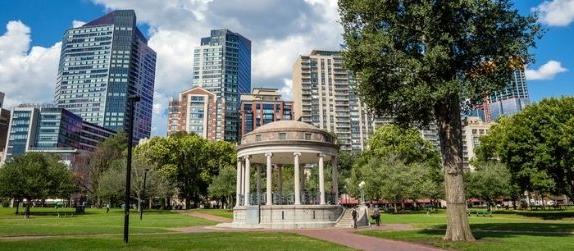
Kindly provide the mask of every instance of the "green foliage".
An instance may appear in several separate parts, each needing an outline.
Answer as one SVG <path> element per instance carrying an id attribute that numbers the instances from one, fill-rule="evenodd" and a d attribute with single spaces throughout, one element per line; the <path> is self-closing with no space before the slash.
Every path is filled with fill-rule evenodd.
<path id="1" fill-rule="evenodd" d="M 19 200 L 24 199 L 30 200 L 51 198 L 65 198 L 71 195 L 76 189 L 71 171 L 54 155 L 30 152 L 20 156 L 17 156 L 7 162 L 0 170 L 0 196 Z"/>
<path id="2" fill-rule="evenodd" d="M 498 159 L 508 167 L 512 176 L 512 182 L 518 186 L 522 191 L 536 191 L 542 193 L 552 192 L 566 195 L 574 199 L 574 154 L 574 98 L 569 97 L 547 99 L 528 107 L 520 113 L 513 116 L 501 119 L 498 124 L 494 125 L 487 135 L 480 139 L 481 144 L 477 150 L 477 158 L 481 160 Z"/>
<path id="3" fill-rule="evenodd" d="M 156 166 L 158 172 L 162 174 L 178 191 L 180 196 L 185 199 L 189 206 L 191 201 L 198 202 L 207 195 L 207 189 L 213 178 L 217 176 L 220 169 L 226 166 L 235 166 L 236 162 L 235 147 L 230 143 L 221 141 L 213 142 L 207 140 L 195 134 L 180 133 L 164 138 L 154 137 L 147 142 L 136 149 L 137 154 L 141 154 L 148 161 Z"/>
<path id="4" fill-rule="evenodd" d="M 347 184 L 347 189 L 354 195 L 360 195 L 358 185 L 361 181 L 365 181 L 365 195 L 371 200 L 386 199 L 390 201 L 399 202 L 405 199 L 417 199 L 426 198 L 437 199 L 442 197 L 442 179 L 439 153 L 433 145 L 422 137 L 419 131 L 415 129 L 405 129 L 395 125 L 386 125 L 377 129 L 369 143 L 369 147 L 355 163 Z"/>
<path id="5" fill-rule="evenodd" d="M 475 101 L 496 90 L 503 88 L 510 80 L 512 71 L 531 61 L 532 57 L 527 50 L 541 34 L 541 29 L 534 16 L 522 16 L 514 9 L 510 0 L 411 1 L 397 0 L 338 0 L 346 45 L 344 56 L 346 66 L 356 74 L 360 93 L 363 100 L 379 114 L 391 115 L 397 122 L 408 124 L 415 122 L 426 124 L 433 120 L 433 114 L 438 111 L 449 108 L 450 101 L 459 102 L 459 96 Z M 451 118 L 458 119 L 459 115 Z"/>
<path id="6" fill-rule="evenodd" d="M 125 159 L 125 152 L 127 149 L 127 134 L 123 132 L 119 132 L 108 138 L 100 144 L 98 145 L 97 149 L 88 156 L 87 164 L 78 167 L 74 171 L 77 177 L 80 189 L 92 196 L 97 201 L 99 185 L 100 180 L 103 174 L 115 164 L 113 163 Z"/>
<path id="7" fill-rule="evenodd" d="M 225 166 L 220 170 L 218 175 L 212 181 L 208 188 L 208 193 L 211 198 L 218 199 L 226 201 L 227 206 L 232 204 L 232 196 L 234 196 L 236 192 L 236 169 L 231 166 Z"/>
<path id="8" fill-rule="evenodd" d="M 501 199 L 499 198 L 510 196 L 512 189 L 510 172 L 508 171 L 507 167 L 502 164 L 495 162 L 488 162 L 486 163 L 478 163 L 475 171 L 467 173 L 466 182 L 466 191 L 469 197 L 478 198 L 487 202 L 489 206 L 494 205 L 496 199 Z"/>

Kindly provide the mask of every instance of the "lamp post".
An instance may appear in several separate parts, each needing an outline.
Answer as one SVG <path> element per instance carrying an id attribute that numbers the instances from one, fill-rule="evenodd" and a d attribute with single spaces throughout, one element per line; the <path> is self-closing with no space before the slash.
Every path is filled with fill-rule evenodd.
<path id="1" fill-rule="evenodd" d="M 142 191 L 142 199 L 145 198 L 145 192 L 147 176 L 147 173 L 149 170 L 147 167 L 144 172 L 143 188 Z M 143 216 L 143 209 L 141 200 L 139 201 L 140 215 L 140 221 L 142 220 Z"/>
<path id="2" fill-rule="evenodd" d="M 135 103 L 140 101 L 140 97 L 135 95 L 128 96 L 128 103 L 130 111 L 129 114 L 128 137 L 128 146 L 126 170 L 126 185 L 125 190 L 124 213 L 124 242 L 128 244 L 129 224 L 129 219 L 131 180 L 131 164 L 132 156 L 133 134 L 134 115 L 135 107 Z"/>
<path id="3" fill-rule="evenodd" d="M 359 188 L 361 192 L 361 196 L 362 204 L 365 204 L 364 193 L 364 191 L 365 181 L 361 181 L 359 184 Z"/>

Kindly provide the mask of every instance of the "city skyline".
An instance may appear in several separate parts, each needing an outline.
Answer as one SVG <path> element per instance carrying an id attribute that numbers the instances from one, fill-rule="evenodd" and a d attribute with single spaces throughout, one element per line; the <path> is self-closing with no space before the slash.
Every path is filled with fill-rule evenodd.
<path id="1" fill-rule="evenodd" d="M 193 58 L 192 52 L 181 52 L 199 45 L 199 39 L 213 28 L 228 28 L 253 40 L 252 73 L 252 87 L 269 87 L 281 89 L 284 97 L 290 101 L 290 70 L 295 58 L 313 49 L 337 50 L 342 42 L 340 35 L 340 26 L 337 22 L 336 1 L 297 1 L 286 8 L 278 8 L 282 3 L 274 0 L 262 5 L 255 1 L 249 1 L 242 4 L 215 2 L 198 6 L 196 13 L 190 12 L 188 6 L 172 7 L 135 2 L 102 0 L 97 2 L 81 1 L 58 4 L 38 3 L 47 10 L 39 13 L 24 7 L 29 5 L 32 1 L 0 4 L 3 9 L 10 9 L 10 13 L 0 14 L 0 36 L 5 43 L 0 43 L 0 50 L 10 52 L 0 62 L 0 66 L 18 70 L 11 74 L 0 77 L 0 89 L 6 92 L 6 107 L 22 103 L 52 103 L 51 93 L 55 86 L 59 48 L 63 30 L 103 15 L 114 9 L 134 9 L 141 21 L 138 25 L 144 34 L 150 38 L 150 47 L 158 51 L 158 66 L 152 130 L 152 135 L 166 135 L 167 122 L 167 98 L 189 88 Z M 534 1 L 527 3 L 516 1 L 517 8 L 524 14 L 535 8 L 542 10 L 541 21 L 547 25 L 548 31 L 545 37 L 539 41 L 537 49 L 531 49 L 537 59 L 536 63 L 528 67 L 526 74 L 531 101 L 536 102 L 545 97 L 574 94 L 574 86 L 571 81 L 573 72 L 569 71 L 574 59 L 568 52 L 568 46 L 558 41 L 567 41 L 573 28 L 572 19 L 567 16 L 559 19 L 552 4 L 542 5 L 543 1 Z M 261 22 L 273 16 L 275 21 Z M 174 14 L 177 18 L 164 18 Z M 74 13 L 69 13 L 69 9 L 74 9 Z M 228 22 L 235 19 L 240 22 Z"/>

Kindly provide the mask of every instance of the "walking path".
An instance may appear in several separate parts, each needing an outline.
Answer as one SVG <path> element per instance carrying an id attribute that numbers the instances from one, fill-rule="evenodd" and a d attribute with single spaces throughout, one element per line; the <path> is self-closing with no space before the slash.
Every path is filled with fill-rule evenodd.
<path id="1" fill-rule="evenodd" d="M 193 227 L 174 229 L 176 231 L 188 233 L 224 231 L 272 231 L 293 232 L 305 236 L 361 250 L 370 251 L 400 251 L 404 250 L 413 251 L 430 251 L 441 250 L 434 248 L 406 242 L 382 239 L 374 237 L 366 236 L 355 233 L 355 230 L 334 228 L 324 229 L 279 230 L 261 229 L 238 229 L 215 227 Z M 231 222 L 231 219 L 195 212 L 185 213 L 192 216 L 209 220 L 221 223 L 226 223 Z M 399 231 L 402 230 L 410 230 L 414 229 L 411 225 L 405 224 L 384 224 L 379 227 L 374 227 L 370 229 L 389 230 Z"/>
<path id="2" fill-rule="evenodd" d="M 353 231 L 354 230 L 330 229 L 320 230 L 298 230 L 296 233 L 313 238 L 330 242 L 360 250 L 371 251 L 435 251 L 442 250 L 434 248 L 416 244 L 406 242 L 383 239 L 358 234 Z"/>

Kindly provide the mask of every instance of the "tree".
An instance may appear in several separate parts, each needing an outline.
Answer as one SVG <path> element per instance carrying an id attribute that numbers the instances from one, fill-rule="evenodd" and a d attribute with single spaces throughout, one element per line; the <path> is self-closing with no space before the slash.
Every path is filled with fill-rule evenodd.
<path id="1" fill-rule="evenodd" d="M 362 100 L 379 115 L 391 116 L 397 124 L 422 126 L 434 122 L 438 126 L 444 171 L 447 208 L 447 229 L 444 239 L 454 241 L 474 240 L 466 214 L 463 177 L 461 131 L 461 100 L 476 102 L 494 91 L 502 88 L 510 81 L 512 71 L 533 60 L 528 50 L 540 33 L 540 26 L 534 16 L 522 16 L 514 9 L 510 0 L 466 0 L 446 1 L 428 0 L 416 1 L 394 0 L 338 0 L 346 45 L 343 53 L 345 64 L 355 75 Z"/>
<path id="2" fill-rule="evenodd" d="M 401 203 L 406 199 L 415 199 L 425 198 L 438 199 L 441 195 L 442 177 L 440 173 L 440 157 L 436 148 L 428 141 L 423 138 L 418 130 L 411 128 L 402 128 L 396 125 L 385 125 L 377 129 L 369 142 L 369 147 L 355 163 L 352 170 L 348 186 L 353 194 L 359 195 L 358 185 L 362 180 L 366 182 L 365 194 L 371 199 L 386 199 L 394 202 L 396 211 L 396 203 Z"/>
<path id="3" fill-rule="evenodd" d="M 551 192 L 567 195 L 572 201 L 574 197 L 574 98 L 569 97 L 546 99 L 536 104 L 528 106 L 521 112 L 511 117 L 502 118 L 497 124 L 492 127 L 488 134 L 480 139 L 480 145 L 476 151 L 478 160 L 498 159 L 509 168 L 512 178 L 512 182 L 518 186 L 522 191 L 536 191 L 542 195 Z"/>
<path id="4" fill-rule="evenodd" d="M 112 163 L 125 158 L 124 152 L 127 150 L 127 134 L 123 132 L 119 132 L 108 138 L 98 145 L 95 151 L 89 154 L 86 165 L 82 165 L 75 168 L 74 172 L 77 178 L 78 184 L 83 191 L 95 198 L 98 206 L 102 205 L 101 204 L 97 191 L 100 187 L 99 183 L 101 176 L 114 164 Z"/>
<path id="5" fill-rule="evenodd" d="M 209 195 L 211 198 L 220 200 L 224 203 L 224 207 L 230 207 L 233 203 L 233 196 L 236 192 L 236 171 L 234 167 L 230 166 L 225 166 L 220 170 L 218 175 L 214 178 L 208 188 Z"/>
<path id="6" fill-rule="evenodd" d="M 469 197 L 475 197 L 487 202 L 489 209 L 493 206 L 498 198 L 510 196 L 512 187 L 511 184 L 511 176 L 506 166 L 500 163 L 494 162 L 478 163 L 475 171 L 467 173 L 467 178 L 466 191 Z"/>
<path id="7" fill-rule="evenodd" d="M 45 199 L 49 197 L 69 197 L 75 190 L 72 173 L 68 169 L 66 165 L 60 162 L 60 160 L 57 156 L 53 155 L 38 153 L 25 153 L 27 154 L 15 157 L 7 162 L 0 170 L 0 195 L 6 197 L 13 198 L 18 202 L 27 199 L 26 210 L 28 212 L 32 200 L 39 199 Z M 18 214 L 18 205 L 16 212 Z"/>
<path id="8" fill-rule="evenodd" d="M 163 138 L 156 137 L 151 139 L 145 144 L 137 148 L 147 160 L 156 165 L 158 169 L 178 191 L 180 196 L 185 199 L 187 208 L 191 208 L 191 202 L 194 202 L 196 206 L 199 201 L 207 196 L 207 189 L 213 177 L 217 176 L 220 167 L 231 166 L 236 163 L 235 151 L 233 145 L 227 142 L 211 142 L 195 134 L 180 133 Z"/>

